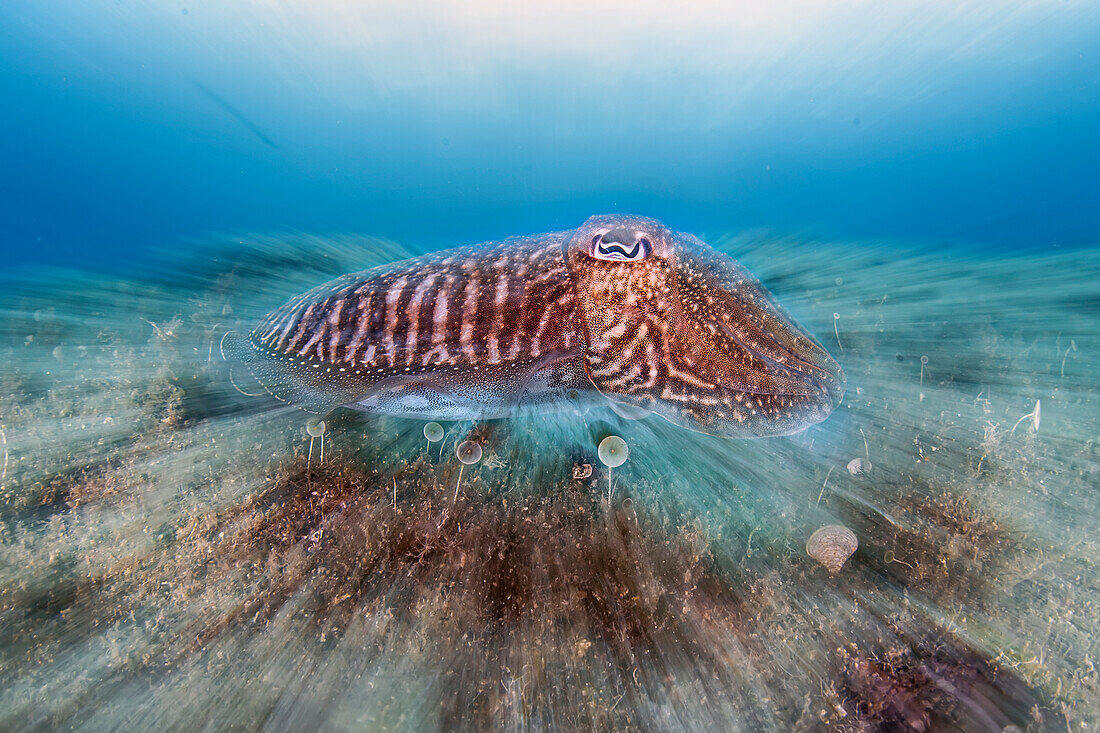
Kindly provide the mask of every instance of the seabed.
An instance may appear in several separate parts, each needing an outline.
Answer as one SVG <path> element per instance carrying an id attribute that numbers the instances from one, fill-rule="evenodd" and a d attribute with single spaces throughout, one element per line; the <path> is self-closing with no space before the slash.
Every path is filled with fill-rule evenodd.
<path id="1" fill-rule="evenodd" d="M 49 270 L 7 279 L 0 293 L 6 328 L 0 336 L 0 728 L 504 730 L 1087 730 L 1100 725 L 1100 605 L 1097 395 L 1100 390 L 1100 251 L 991 257 L 976 250 L 814 242 L 742 235 L 715 243 L 753 271 L 840 361 L 849 378 L 845 401 L 828 420 L 796 436 L 735 442 L 684 431 L 654 417 L 632 422 L 603 409 L 476 423 L 445 422 L 442 441 L 426 441 L 422 422 L 337 410 L 307 432 L 308 415 L 253 391 L 218 355 L 219 339 L 315 283 L 405 255 L 396 244 L 369 239 L 253 238 L 202 245 L 131 278 Z M 853 530 L 860 547 L 835 575 L 806 555 L 805 542 L 816 529 L 834 523 Z M 612 433 L 626 439 L 630 459 L 610 471 L 597 459 L 597 443 Z M 455 455 L 463 440 L 480 444 L 483 457 L 466 466 Z"/>

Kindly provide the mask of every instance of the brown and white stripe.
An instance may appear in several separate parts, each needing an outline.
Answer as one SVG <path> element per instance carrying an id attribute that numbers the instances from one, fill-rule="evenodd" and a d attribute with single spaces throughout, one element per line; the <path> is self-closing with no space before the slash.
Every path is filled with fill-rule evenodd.
<path id="1" fill-rule="evenodd" d="M 252 342 L 272 354 L 340 366 L 376 379 L 395 374 L 414 374 L 444 366 L 471 367 L 482 363 L 498 365 L 513 361 L 536 359 L 547 352 L 569 352 L 577 349 L 573 293 L 562 258 L 562 237 L 552 239 L 512 240 L 487 248 L 470 247 L 436 256 L 431 255 L 345 277 L 297 297 L 268 316 L 252 331 Z"/>

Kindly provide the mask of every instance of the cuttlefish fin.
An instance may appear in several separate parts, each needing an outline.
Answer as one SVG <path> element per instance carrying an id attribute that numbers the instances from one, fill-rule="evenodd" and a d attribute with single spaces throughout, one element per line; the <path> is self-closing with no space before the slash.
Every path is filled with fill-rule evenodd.
<path id="1" fill-rule="evenodd" d="M 337 407 L 357 401 L 370 388 L 360 380 L 349 378 L 346 373 L 333 374 L 331 367 L 308 360 L 269 352 L 251 339 L 231 330 L 222 337 L 220 348 L 223 359 L 230 364 L 230 374 L 235 387 L 245 395 L 257 391 L 247 386 L 243 387 L 239 367 L 243 366 L 252 379 L 265 391 L 278 400 L 315 414 L 326 414 Z"/>

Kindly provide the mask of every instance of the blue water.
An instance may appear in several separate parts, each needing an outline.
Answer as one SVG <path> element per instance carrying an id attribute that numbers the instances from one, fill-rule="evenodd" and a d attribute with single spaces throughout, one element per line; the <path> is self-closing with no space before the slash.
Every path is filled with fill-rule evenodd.
<path id="1" fill-rule="evenodd" d="M 61 263 L 110 268 L 215 232 L 368 233 L 422 249 L 575 226 L 593 212 L 638 212 L 698 233 L 756 228 L 830 238 L 962 242 L 1003 248 L 1081 247 L 1100 242 L 1096 173 L 1100 155 L 1100 9 L 1086 2 L 979 3 L 962 10 L 948 2 L 820 6 L 798 2 L 688 11 L 651 8 L 641 15 L 613 2 L 591 12 L 567 4 L 554 13 L 498 3 L 363 7 L 335 0 L 296 7 L 278 3 L 6 1 L 0 7 L 0 244 L 8 263 Z"/>

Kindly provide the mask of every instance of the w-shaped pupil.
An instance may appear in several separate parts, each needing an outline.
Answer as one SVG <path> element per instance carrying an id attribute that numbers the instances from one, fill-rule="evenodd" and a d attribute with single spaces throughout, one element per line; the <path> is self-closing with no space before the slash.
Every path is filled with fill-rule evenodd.
<path id="1" fill-rule="evenodd" d="M 598 252 L 605 257 L 612 259 L 634 260 L 638 259 L 642 243 L 638 241 L 634 230 L 620 227 L 612 230 L 598 238 Z"/>

